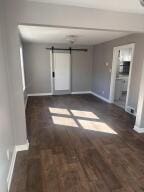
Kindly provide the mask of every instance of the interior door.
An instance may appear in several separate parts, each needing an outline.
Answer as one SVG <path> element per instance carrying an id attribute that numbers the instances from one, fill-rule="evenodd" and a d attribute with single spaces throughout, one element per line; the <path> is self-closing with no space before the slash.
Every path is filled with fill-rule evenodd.
<path id="1" fill-rule="evenodd" d="M 54 54 L 53 65 L 53 76 L 54 90 L 54 94 L 58 95 L 65 94 L 69 94 L 71 91 L 71 68 L 70 53 L 65 53 L 62 52 L 58 53 L 52 53 Z"/>

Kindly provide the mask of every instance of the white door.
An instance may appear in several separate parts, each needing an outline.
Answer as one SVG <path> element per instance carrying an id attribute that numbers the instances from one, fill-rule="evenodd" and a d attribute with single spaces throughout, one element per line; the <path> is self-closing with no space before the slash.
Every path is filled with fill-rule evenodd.
<path id="1" fill-rule="evenodd" d="M 54 63 L 53 67 L 54 73 L 54 94 L 65 94 L 70 93 L 71 82 L 70 79 L 71 81 L 70 74 L 71 70 L 70 53 L 54 53 Z"/>

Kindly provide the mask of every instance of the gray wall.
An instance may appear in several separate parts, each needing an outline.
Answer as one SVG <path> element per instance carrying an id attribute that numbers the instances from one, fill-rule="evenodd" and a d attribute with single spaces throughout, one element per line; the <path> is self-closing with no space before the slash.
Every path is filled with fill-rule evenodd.
<path id="1" fill-rule="evenodd" d="M 88 48 L 88 52 L 72 52 L 72 92 L 87 91 L 91 91 L 92 72 L 93 56 L 93 47 L 88 47 L 84 46 L 84 48 Z M 79 48 L 82 47 L 81 45 Z"/>
<path id="2" fill-rule="evenodd" d="M 50 64 L 50 52 L 45 49 L 46 47 L 46 45 L 41 44 L 37 44 L 25 43 L 24 45 L 23 43 L 24 62 L 25 74 L 26 86 L 26 90 L 28 94 L 33 93 L 50 93 L 51 91 L 51 83 Z"/>
<path id="3" fill-rule="evenodd" d="M 93 81 L 92 90 L 96 93 L 108 99 L 109 99 L 111 74 L 110 70 L 112 66 L 113 50 L 114 47 L 131 43 L 136 43 L 135 47 L 134 60 L 132 71 L 131 81 L 130 88 L 130 96 L 128 100 L 128 106 L 134 107 L 136 110 L 138 100 L 139 88 L 141 73 L 142 65 L 144 60 L 144 56 L 143 52 L 144 48 L 144 34 L 135 34 L 124 37 L 111 41 L 101 44 L 95 46 L 94 51 L 94 55 L 93 76 Z M 106 67 L 105 63 L 108 62 L 110 67 Z"/>
<path id="4" fill-rule="evenodd" d="M 17 26 L 15 14 L 16 14 L 18 14 L 18 10 L 10 13 L 14 14 L 15 15 L 9 16 L 9 12 L 5 11 L 6 27 L 5 33 L 6 37 L 7 60 L 8 64 L 7 71 L 9 79 L 10 85 L 9 84 L 10 92 L 10 99 L 9 97 L 11 110 L 12 125 L 14 128 L 14 137 L 15 145 L 22 145 L 27 143 L 26 123 L 25 118 L 25 110 L 24 99 L 22 81 L 21 69 L 20 60 L 20 48 L 21 44 L 19 36 L 19 32 Z M 5 4 L 8 1 L 4 1 Z M 5 7 L 6 9 L 7 10 L 7 7 Z"/>
<path id="5" fill-rule="evenodd" d="M 10 21 L 15 20 L 15 22 L 20 23 L 47 25 L 61 26 L 72 27 L 78 27 L 95 29 L 116 30 L 121 31 L 125 31 L 144 32 L 144 28 L 143 23 L 144 15 L 138 14 L 123 13 L 112 11 L 108 11 L 89 8 L 84 8 L 73 6 L 69 6 L 59 5 L 44 3 L 30 1 L 18 0 L 5 0 L 7 4 L 7 10 L 12 17 L 9 18 Z"/>
<path id="6" fill-rule="evenodd" d="M 13 151 L 14 149 L 14 129 L 12 126 L 11 112 L 10 108 L 10 104 L 9 100 L 10 94 L 9 84 L 7 70 L 6 52 L 5 46 L 6 42 L 5 29 L 5 24 L 4 20 L 3 9 L 1 0 L 0 1 L 0 191 L 3 192 L 7 192 L 7 182 L 6 182 L 10 165 Z M 8 161 L 7 154 L 7 150 L 9 150 L 10 154 L 10 157 Z"/>
<path id="7" fill-rule="evenodd" d="M 25 72 L 26 82 L 26 88 L 27 94 L 36 93 L 50 93 L 51 91 L 51 87 L 50 56 L 50 51 L 49 51 L 44 48 L 49 47 L 51 47 L 51 45 L 42 44 L 38 43 L 24 43 L 23 45 L 24 59 Z M 77 48 L 88 48 L 88 52 L 72 52 L 72 92 L 83 91 L 90 91 L 91 89 L 92 71 L 93 53 L 93 49 L 92 47 L 82 46 L 77 46 Z M 62 45 L 55 45 L 55 47 L 63 47 L 68 48 L 68 46 Z"/>

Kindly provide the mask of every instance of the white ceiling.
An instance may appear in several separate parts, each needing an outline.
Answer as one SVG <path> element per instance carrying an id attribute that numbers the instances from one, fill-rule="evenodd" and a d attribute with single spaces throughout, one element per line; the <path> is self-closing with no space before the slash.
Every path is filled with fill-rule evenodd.
<path id="1" fill-rule="evenodd" d="M 108 31 L 90 30 L 74 29 L 64 28 L 60 28 L 44 27 L 34 26 L 30 26 L 20 25 L 19 28 L 21 36 L 24 41 L 42 43 L 49 43 L 69 44 L 68 39 L 67 41 L 67 36 L 72 35 L 76 35 L 77 37 L 75 44 L 84 45 L 93 45 L 108 41 L 114 39 L 127 35 L 129 34 L 125 32 L 112 32 Z"/>
<path id="2" fill-rule="evenodd" d="M 136 13 L 140 13 L 144 14 L 144 6 L 143 8 L 140 4 L 140 0 L 28 0 L 28 1 L 45 2 L 49 3 L 65 5 L 69 5 L 83 7 L 94 8 L 106 10 L 119 11 L 123 12 Z"/>

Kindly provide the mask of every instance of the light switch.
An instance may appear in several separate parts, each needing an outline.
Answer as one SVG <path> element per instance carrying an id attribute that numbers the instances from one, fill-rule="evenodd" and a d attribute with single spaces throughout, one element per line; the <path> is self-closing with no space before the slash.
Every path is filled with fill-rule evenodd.
<path id="1" fill-rule="evenodd" d="M 107 62 L 104 64 L 107 66 L 109 66 L 109 63 Z"/>

